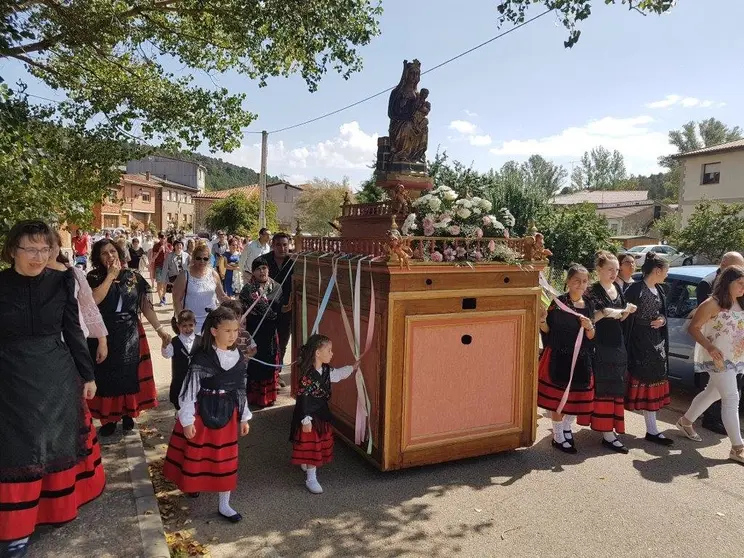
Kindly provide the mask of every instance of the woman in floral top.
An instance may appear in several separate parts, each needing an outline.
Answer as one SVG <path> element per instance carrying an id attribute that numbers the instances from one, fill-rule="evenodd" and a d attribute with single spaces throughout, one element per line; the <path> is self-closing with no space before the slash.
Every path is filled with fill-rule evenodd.
<path id="1" fill-rule="evenodd" d="M 721 418 L 732 445 L 729 458 L 744 464 L 744 442 L 741 435 L 739 413 L 739 396 L 737 376 L 744 373 L 744 310 L 742 306 L 744 294 L 744 266 L 731 266 L 722 271 L 714 286 L 713 295 L 699 306 L 687 330 L 697 343 L 694 352 L 695 373 L 708 373 L 710 379 L 705 389 L 695 397 L 685 415 L 678 420 L 677 426 L 689 439 L 701 441 L 693 426 L 694 421 L 712 404 L 720 399 L 722 403 Z"/>

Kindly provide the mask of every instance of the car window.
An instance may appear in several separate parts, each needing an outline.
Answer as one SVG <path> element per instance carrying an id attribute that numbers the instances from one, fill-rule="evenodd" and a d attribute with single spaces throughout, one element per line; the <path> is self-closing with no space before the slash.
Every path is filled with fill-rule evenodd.
<path id="1" fill-rule="evenodd" d="M 677 254 L 677 250 L 672 247 L 667 246 L 666 248 L 667 252 L 666 253 L 670 255 L 674 255 Z"/>
<path id="2" fill-rule="evenodd" d="M 697 306 L 697 296 L 696 294 L 697 284 L 682 280 L 667 280 L 665 292 L 667 293 L 667 316 L 670 318 L 676 318 L 685 319 Z"/>
<path id="3" fill-rule="evenodd" d="M 643 252 L 643 250 L 646 248 L 643 246 L 636 246 L 634 247 L 629 249 L 628 252 L 634 253 L 638 253 Z"/>

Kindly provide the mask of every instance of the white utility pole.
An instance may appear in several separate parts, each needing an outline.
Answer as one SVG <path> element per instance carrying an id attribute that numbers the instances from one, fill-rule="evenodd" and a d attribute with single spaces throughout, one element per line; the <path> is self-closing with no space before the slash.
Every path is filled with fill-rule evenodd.
<path id="1" fill-rule="evenodd" d="M 266 227 L 266 217 L 267 183 L 266 179 L 267 165 L 268 133 L 267 131 L 262 131 L 261 156 L 261 162 L 259 180 L 260 197 L 259 220 L 259 224 L 261 228 Z"/>

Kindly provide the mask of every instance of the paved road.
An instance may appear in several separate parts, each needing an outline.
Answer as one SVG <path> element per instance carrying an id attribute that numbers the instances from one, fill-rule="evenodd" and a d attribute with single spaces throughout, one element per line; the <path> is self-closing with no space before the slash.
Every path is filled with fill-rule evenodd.
<path id="1" fill-rule="evenodd" d="M 304 489 L 303 474 L 289 463 L 291 448 L 287 440 L 292 401 L 284 389 L 276 408 L 255 412 L 250 435 L 240 441 L 239 487 L 233 497 L 233 507 L 245 515 L 242 524 L 230 525 L 216 516 L 216 496 L 207 494 L 194 501 L 173 493 L 174 516 L 167 524 L 169 529 L 193 529 L 196 539 L 208 544 L 213 558 L 254 557 L 376 557 L 577 557 L 736 556 L 744 546 L 744 467 L 726 460 L 730 444 L 722 437 L 701 431 L 705 441 L 698 444 L 674 436 L 677 443 L 669 450 L 645 443 L 643 416 L 627 414 L 629 455 L 610 454 L 599 445 L 599 436 L 584 428 L 577 436 L 578 456 L 563 455 L 550 447 L 549 420 L 540 418 L 537 445 L 527 450 L 391 473 L 379 473 L 341 443 L 337 443 L 336 461 L 318 472 L 326 494 L 315 496 Z M 163 454 L 173 422 L 173 409 L 167 401 L 170 365 L 153 350 L 157 382 L 162 406 L 146 418 L 148 458 L 154 462 Z M 685 402 L 677 400 L 676 409 L 662 412 L 661 425 L 671 430 Z M 159 347 L 153 334 L 148 332 L 154 350 Z M 159 312 L 163 322 L 170 315 L 164 310 Z"/>

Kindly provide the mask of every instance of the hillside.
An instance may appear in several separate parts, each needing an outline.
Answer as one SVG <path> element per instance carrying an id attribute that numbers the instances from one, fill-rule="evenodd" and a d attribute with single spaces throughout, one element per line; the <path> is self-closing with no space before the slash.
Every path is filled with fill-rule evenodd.
<path id="1" fill-rule="evenodd" d="M 250 168 L 236 165 L 222 160 L 221 159 L 187 151 L 175 152 L 162 151 L 154 153 L 200 163 L 207 169 L 206 190 L 213 191 L 223 190 L 235 187 L 249 185 L 258 183 L 259 177 L 258 172 Z M 275 182 L 281 180 L 273 176 L 267 176 L 267 183 Z"/>

